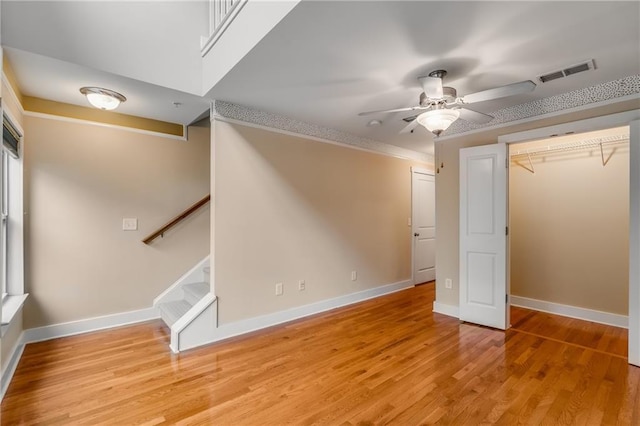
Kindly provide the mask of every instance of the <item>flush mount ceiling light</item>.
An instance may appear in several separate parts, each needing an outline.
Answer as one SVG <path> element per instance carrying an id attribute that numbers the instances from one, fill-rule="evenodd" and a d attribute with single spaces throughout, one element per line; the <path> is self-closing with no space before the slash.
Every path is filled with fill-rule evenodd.
<path id="1" fill-rule="evenodd" d="M 416 119 L 418 123 L 437 136 L 438 136 L 449 127 L 452 123 L 458 119 L 460 115 L 459 111 L 450 109 L 434 109 L 420 114 Z"/>
<path id="2" fill-rule="evenodd" d="M 119 93 L 111 90 L 97 87 L 81 87 L 80 92 L 87 97 L 89 103 L 95 107 L 104 110 L 112 110 L 118 107 L 120 103 L 126 101 L 126 97 Z"/>

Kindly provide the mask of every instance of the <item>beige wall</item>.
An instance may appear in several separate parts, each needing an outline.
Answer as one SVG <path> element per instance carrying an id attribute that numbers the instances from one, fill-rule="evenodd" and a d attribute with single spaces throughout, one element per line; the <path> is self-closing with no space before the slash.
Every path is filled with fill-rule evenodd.
<path id="1" fill-rule="evenodd" d="M 88 124 L 25 116 L 25 202 L 27 235 L 26 240 L 26 290 L 30 295 L 25 307 L 24 328 L 30 328 L 151 307 L 153 298 L 209 252 L 209 208 L 205 208 L 147 247 L 140 240 L 209 192 L 209 158 L 210 132 L 208 127 L 190 127 L 188 142 Z M 138 231 L 122 231 L 123 217 L 138 217 Z"/>
<path id="2" fill-rule="evenodd" d="M 279 311 L 411 278 L 411 238 L 407 220 L 411 214 L 411 181 L 410 168 L 413 162 L 249 127 L 218 121 L 215 125 L 215 190 L 216 198 L 215 221 L 215 290 L 219 300 L 219 319 L 221 324 Z M 284 296 L 275 296 L 275 285 L 278 281 L 284 283 Z M 306 291 L 297 290 L 298 280 L 306 280 Z M 358 272 L 357 281 L 350 281 L 352 269 Z"/>
<path id="3" fill-rule="evenodd" d="M 534 174 L 512 163 L 509 179 L 511 291 L 512 295 L 592 309 L 623 315 L 628 315 L 628 302 L 629 260 L 628 256 L 629 232 L 629 146 L 618 146 L 606 166 L 602 166 L 599 149 L 569 153 L 554 153 L 533 157 Z M 571 139 L 581 140 L 607 135 L 612 131 L 593 133 Z M 564 137 L 536 143 L 544 145 L 568 142 Z M 527 150 L 527 144 L 513 145 L 512 150 Z M 610 148 L 605 150 L 606 156 L 612 152 Z"/>
<path id="4" fill-rule="evenodd" d="M 473 140 L 436 142 L 436 163 L 441 166 L 436 174 L 436 225 L 437 229 L 436 260 L 436 300 L 440 303 L 455 306 L 459 306 L 459 150 L 462 148 L 487 144 L 492 142 L 480 138 Z M 452 289 L 445 288 L 445 279 L 452 279 Z"/>

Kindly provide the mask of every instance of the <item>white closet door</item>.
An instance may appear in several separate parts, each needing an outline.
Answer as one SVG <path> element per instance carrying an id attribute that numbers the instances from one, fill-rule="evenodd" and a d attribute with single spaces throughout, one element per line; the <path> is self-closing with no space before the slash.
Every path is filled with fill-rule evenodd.
<path id="1" fill-rule="evenodd" d="M 496 144 L 462 149 L 460 151 L 460 320 L 501 329 L 507 329 L 506 254 L 507 242 L 506 238 L 507 186 L 506 144 Z"/>

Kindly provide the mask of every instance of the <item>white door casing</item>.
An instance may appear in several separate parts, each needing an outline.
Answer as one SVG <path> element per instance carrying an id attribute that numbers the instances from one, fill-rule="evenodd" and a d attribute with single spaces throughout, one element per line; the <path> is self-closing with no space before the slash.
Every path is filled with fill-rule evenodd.
<path id="1" fill-rule="evenodd" d="M 435 280 L 435 246 L 436 242 L 435 205 L 435 178 L 433 173 L 424 169 L 412 168 L 412 219 L 413 257 L 412 263 L 413 267 L 413 283 L 417 284 Z"/>
<path id="2" fill-rule="evenodd" d="M 460 298 L 459 315 L 461 320 L 504 330 L 508 325 L 508 313 L 506 269 L 507 243 L 506 229 L 507 223 L 507 178 L 506 147 L 505 143 L 460 149 Z"/>

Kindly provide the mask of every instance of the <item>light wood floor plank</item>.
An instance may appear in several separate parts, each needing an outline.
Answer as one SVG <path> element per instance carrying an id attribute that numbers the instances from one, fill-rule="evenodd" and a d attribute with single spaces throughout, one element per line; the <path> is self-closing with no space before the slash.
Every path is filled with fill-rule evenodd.
<path id="1" fill-rule="evenodd" d="M 512 308 L 512 329 L 505 332 L 462 323 L 456 319 L 431 312 L 435 286 L 429 284 L 176 355 L 168 351 L 168 333 L 159 321 L 27 345 L 1 407 L 2 424 L 98 425 L 163 424 L 196 425 L 235 425 L 325 424 L 336 425 L 395 424 L 399 425 L 430 424 L 474 425 L 479 424 L 609 424 L 640 425 L 640 368 L 629 366 L 626 359 L 627 330 L 516 308 Z"/>

